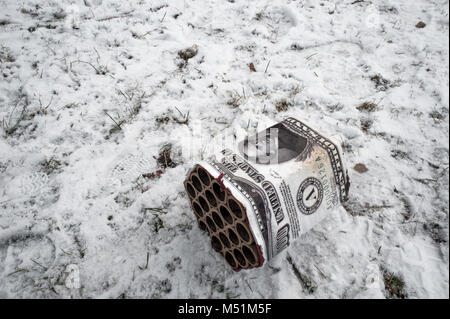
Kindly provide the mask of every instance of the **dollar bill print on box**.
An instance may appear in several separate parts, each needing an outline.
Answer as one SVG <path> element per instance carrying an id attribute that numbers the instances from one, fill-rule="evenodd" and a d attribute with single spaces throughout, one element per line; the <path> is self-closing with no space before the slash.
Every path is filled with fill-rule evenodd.
<path id="1" fill-rule="evenodd" d="M 236 270 L 261 266 L 265 260 L 270 260 L 324 218 L 347 198 L 349 187 L 349 182 L 339 145 L 330 139 L 325 137 L 302 122 L 291 117 L 220 151 L 196 166 L 188 174 L 185 184 L 191 204 L 201 228 L 209 233 L 214 248 L 223 255 L 230 265 Z"/>

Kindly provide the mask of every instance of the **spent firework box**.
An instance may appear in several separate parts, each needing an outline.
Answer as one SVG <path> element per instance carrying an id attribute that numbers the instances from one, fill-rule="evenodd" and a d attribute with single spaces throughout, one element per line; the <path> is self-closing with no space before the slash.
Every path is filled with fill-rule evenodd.
<path id="1" fill-rule="evenodd" d="M 301 121 L 293 118 L 288 118 L 257 133 L 227 146 L 211 156 L 207 160 L 198 162 L 188 173 L 184 183 L 191 206 L 200 228 L 208 233 L 213 248 L 222 255 L 234 270 L 247 269 L 261 266 L 285 249 L 294 241 L 318 223 L 346 200 L 350 184 L 339 144 L 331 138 L 327 138 Z"/>

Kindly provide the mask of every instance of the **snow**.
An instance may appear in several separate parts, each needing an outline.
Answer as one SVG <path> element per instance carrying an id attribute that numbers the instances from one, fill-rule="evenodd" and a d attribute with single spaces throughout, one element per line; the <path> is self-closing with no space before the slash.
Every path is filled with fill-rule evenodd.
<path id="1" fill-rule="evenodd" d="M 449 190 L 449 100 L 448 1 L 239 1 L 145 1 L 139 0 L 29 1 L 0 0 L 0 119 L 4 119 L 0 128 L 0 297 L 9 298 L 379 298 L 391 297 L 392 275 L 403 283 L 402 294 L 409 298 L 448 298 L 449 264 L 448 236 Z M 300 119 L 320 131 L 342 139 L 351 182 L 350 201 L 264 267 L 236 273 L 211 248 L 206 235 L 198 229 L 182 183 L 189 168 L 203 156 L 207 156 L 214 136 L 261 130 L 268 119 L 279 121 L 289 116 Z M 141 176 L 159 169 L 156 159 L 165 144 L 172 144 L 172 157 L 178 166 L 165 169 L 160 178 L 146 179 Z M 184 63 L 177 52 L 198 45 L 198 54 Z M 377 104 L 372 112 L 357 109 L 364 101 Z M 69 269 L 79 270 L 79 284 L 69 284 L 74 272 Z M 362 162 L 369 170 L 360 174 L 352 167 Z M 288 110 L 278 112 L 276 104 L 285 100 Z M 196 158 L 185 151 L 186 145 L 191 145 Z M 427 24 L 423 29 L 415 26 L 420 20 Z M 253 63 L 257 72 L 250 72 L 249 64 Z M 305 277 L 314 288 L 305 286 Z"/>

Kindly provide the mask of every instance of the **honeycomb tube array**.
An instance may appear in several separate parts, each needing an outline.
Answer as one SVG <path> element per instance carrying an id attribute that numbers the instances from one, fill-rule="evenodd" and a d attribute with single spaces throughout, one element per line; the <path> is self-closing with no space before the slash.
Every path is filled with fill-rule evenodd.
<path id="1" fill-rule="evenodd" d="M 235 271 L 257 267 L 263 265 L 263 260 L 251 230 L 248 220 L 245 208 L 231 193 L 229 190 L 223 188 L 215 178 L 210 174 L 201 165 L 196 165 L 187 178 L 184 183 L 194 214 L 197 218 L 200 229 L 207 231 L 210 237 L 213 249 L 220 253 Z"/>

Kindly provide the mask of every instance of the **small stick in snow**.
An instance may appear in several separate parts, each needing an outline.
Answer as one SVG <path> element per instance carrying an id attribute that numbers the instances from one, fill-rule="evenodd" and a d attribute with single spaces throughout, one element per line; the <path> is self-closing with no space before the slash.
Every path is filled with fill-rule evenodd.
<path id="1" fill-rule="evenodd" d="M 17 269 L 17 270 L 8 274 L 7 277 L 20 272 L 25 271 L 29 271 L 25 269 Z"/>
<path id="2" fill-rule="evenodd" d="M 96 52 L 97 56 L 97 64 L 99 64 L 100 56 L 96 48 L 94 46 L 94 51 Z"/>
<path id="3" fill-rule="evenodd" d="M 178 109 L 179 108 L 175 106 L 176 110 L 179 112 L 182 117 L 184 117 L 184 114 Z"/>
<path id="4" fill-rule="evenodd" d="M 143 177 L 149 179 L 153 179 L 160 176 L 164 173 L 163 170 L 160 169 L 156 171 L 151 173 L 146 173 L 142 174 Z"/>
<path id="5" fill-rule="evenodd" d="M 140 270 L 148 269 L 149 257 L 149 252 L 147 252 L 146 263 L 145 267 L 138 266 Z"/>
<path id="6" fill-rule="evenodd" d="M 267 65 L 265 69 L 265 72 L 263 73 L 266 73 L 268 68 L 271 61 L 272 60 L 269 60 Z"/>
<path id="7" fill-rule="evenodd" d="M 47 270 L 48 268 L 39 263 L 33 259 L 30 260 L 44 269 Z"/>
<path id="8" fill-rule="evenodd" d="M 69 256 L 73 256 L 72 255 L 64 250 L 65 249 L 60 248 L 61 251 L 65 254 Z"/>
<path id="9" fill-rule="evenodd" d="M 163 22 L 167 12 L 167 10 L 164 14 L 164 15 L 160 22 L 162 23 Z"/>
<path id="10" fill-rule="evenodd" d="M 107 116 L 115 123 L 120 130 L 121 130 L 121 126 L 109 115 L 106 111 L 104 111 Z"/>
<path id="11" fill-rule="evenodd" d="M 131 11 L 123 13 L 124 14 L 113 16 L 98 19 L 95 21 L 101 22 L 110 20 L 118 18 L 122 18 L 127 17 L 132 13 L 135 11 L 133 10 L 131 10 Z"/>
<path id="12" fill-rule="evenodd" d="M 50 106 L 52 102 L 53 98 L 53 95 L 50 100 L 50 101 L 47 106 L 44 107 L 42 104 L 41 98 L 39 95 L 40 110 L 43 114 L 47 114 L 47 110 Z"/>
<path id="13" fill-rule="evenodd" d="M 317 52 L 307 57 L 306 60 L 308 60 L 312 57 L 318 54 Z"/>
<path id="14" fill-rule="evenodd" d="M 324 278 L 328 278 L 327 277 L 318 266 L 314 264 L 314 266 L 320 273 Z"/>
<path id="15" fill-rule="evenodd" d="M 163 208 L 151 207 L 146 207 L 145 206 L 144 211 L 150 210 L 148 211 L 153 211 L 158 213 L 162 213 L 165 214 L 166 212 Z"/>
<path id="16" fill-rule="evenodd" d="M 72 69 L 73 62 L 74 63 L 84 63 L 89 65 L 95 70 L 97 74 L 104 74 L 104 72 L 102 72 L 98 69 L 91 63 L 86 61 L 76 60 L 77 61 L 72 61 L 70 64 L 70 69 Z"/>

